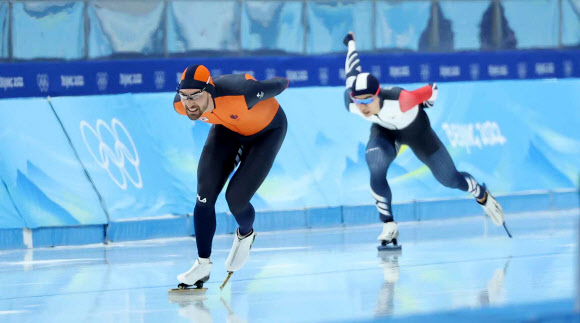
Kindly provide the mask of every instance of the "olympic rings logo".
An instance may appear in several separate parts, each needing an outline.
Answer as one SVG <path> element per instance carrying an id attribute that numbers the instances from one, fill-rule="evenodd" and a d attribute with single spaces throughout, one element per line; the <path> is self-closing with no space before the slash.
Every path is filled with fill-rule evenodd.
<path id="1" fill-rule="evenodd" d="M 139 168 L 140 161 L 138 153 L 133 140 L 126 128 L 118 119 L 113 118 L 110 127 L 105 121 L 98 119 L 96 124 L 96 128 L 94 128 L 84 120 L 80 122 L 80 128 L 83 140 L 89 152 L 100 167 L 106 170 L 111 178 L 122 190 L 126 190 L 130 181 L 137 188 L 142 189 L 143 183 Z"/>

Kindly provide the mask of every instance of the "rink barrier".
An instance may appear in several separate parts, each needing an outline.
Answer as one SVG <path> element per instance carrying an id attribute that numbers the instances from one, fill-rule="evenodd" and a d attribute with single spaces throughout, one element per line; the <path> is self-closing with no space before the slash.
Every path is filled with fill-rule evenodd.
<path id="1" fill-rule="evenodd" d="M 24 230 L 21 228 L 17 228 L 13 229 L 0 229 L 0 250 L 5 249 L 21 249 L 26 248 L 23 237 L 24 235 Z"/>
<path id="2" fill-rule="evenodd" d="M 205 64 L 214 76 L 245 72 L 260 80 L 282 75 L 289 79 L 291 87 L 344 86 L 344 52 L 339 54 L 295 56 L 200 57 L 89 61 L 0 63 L 0 88 L 3 98 L 76 96 L 129 93 L 173 92 L 185 67 L 194 64 Z M 580 77 L 580 51 L 575 49 L 544 49 L 540 50 L 518 50 L 435 53 L 415 52 L 370 54 L 362 53 L 360 57 L 365 67 L 379 77 L 380 82 L 393 84 L 461 81 L 572 78 Z"/>
<path id="3" fill-rule="evenodd" d="M 105 225 L 84 225 L 82 226 L 52 227 L 48 227 L 33 229 L 23 229 L 26 231 L 31 231 L 32 241 L 32 246 L 25 242 L 28 248 L 30 247 L 35 248 L 61 246 L 68 245 L 80 245 L 101 243 L 105 241 Z"/>
<path id="4" fill-rule="evenodd" d="M 193 222 L 189 216 L 164 216 L 156 218 L 115 221 L 109 222 L 106 231 L 106 237 L 108 241 L 125 241 L 160 238 L 188 236 L 193 234 Z"/>
<path id="5" fill-rule="evenodd" d="M 46 99 L 0 99 L 0 128 L 9 130 L 0 132 L 0 179 L 0 227 L 5 229 L 30 228 L 28 237 L 7 230 L 3 245 L 14 247 L 63 245 L 88 242 L 74 236 L 73 226 L 97 225 L 104 234 L 91 234 L 89 241 L 120 241 L 191 235 L 194 230 L 190 214 L 196 201 L 196 168 L 210 125 L 203 123 L 193 123 L 177 114 L 167 102 L 172 100 L 172 93 L 150 93 L 100 96 L 51 98 L 52 110 Z M 569 120 L 538 106 L 559 106 L 565 115 L 577 116 L 580 111 L 568 103 L 580 101 L 579 79 L 557 80 L 447 83 L 438 100 L 440 106 L 428 111 L 433 128 L 447 147 L 458 168 L 486 181 L 494 192 L 536 195 L 533 201 L 516 194 L 503 202 L 507 212 L 542 210 L 551 206 L 577 207 L 577 193 L 541 195 L 554 188 L 579 188 L 576 174 L 580 158 L 577 129 Z M 343 109 L 343 87 L 287 89 L 281 96 L 289 121 L 287 139 L 262 187 L 251 200 L 258 213 L 256 230 L 265 231 L 376 223 L 378 216 L 368 192 L 368 167 L 365 160 L 369 124 L 352 116 Z M 482 213 L 481 208 L 465 193 L 442 186 L 413 154 L 412 150 L 403 148 L 390 169 L 391 183 L 395 202 L 408 201 L 393 205 L 394 213 L 399 221 L 450 218 Z M 218 234 L 234 232 L 236 226 L 233 216 L 222 213 L 229 211 L 225 195 L 221 194 L 216 203 Z M 48 227 L 69 228 L 62 241 L 50 235 Z M 425 200 L 442 197 L 453 197 L 446 200 Z M 536 113 L 521 114 L 523 108 Z M 134 113 L 137 106 L 145 113 Z M 479 93 L 498 93 L 494 97 Z M 536 93 L 552 93 L 548 97 Z M 319 120 L 328 120 L 322 127 Z M 544 192 L 529 192 L 541 188 Z"/>
<path id="6" fill-rule="evenodd" d="M 190 236 L 194 235 L 193 216 L 190 214 L 181 216 L 168 216 L 146 219 L 139 218 L 120 221 L 113 221 L 105 225 L 72 226 L 66 227 L 49 227 L 33 229 L 0 229 L 0 249 L 17 249 L 89 244 Z M 256 211 L 255 231 L 280 231 L 296 229 L 321 228 L 375 224 L 379 222 L 377 210 L 374 205 L 327 207 L 277 211 Z M 418 200 L 392 204 L 397 222 L 439 220 L 475 216 L 484 216 L 481 207 L 470 197 L 460 199 L 446 199 Z M 580 207 L 580 189 L 564 189 L 562 190 L 523 192 L 496 197 L 507 214 L 520 212 L 573 209 Z M 216 234 L 232 234 L 237 227 L 234 217 L 230 213 L 216 213 L 217 221 Z"/>

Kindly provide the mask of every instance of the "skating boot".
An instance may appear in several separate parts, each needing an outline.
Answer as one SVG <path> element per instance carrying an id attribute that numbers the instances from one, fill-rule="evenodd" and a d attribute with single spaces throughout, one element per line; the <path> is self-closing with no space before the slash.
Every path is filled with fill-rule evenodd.
<path id="1" fill-rule="evenodd" d="M 203 284 L 209 280 L 212 264 L 209 258 L 198 258 L 193 265 L 188 271 L 177 276 L 177 278 L 180 283 L 177 289 L 170 290 L 170 294 L 175 292 L 180 293 L 205 293 L 207 290 L 207 288 L 203 288 Z M 192 288 L 193 285 L 196 288 Z"/>
<path id="2" fill-rule="evenodd" d="M 482 185 L 485 192 L 484 202 L 477 201 L 482 207 L 487 215 L 492 221 L 495 225 L 499 226 L 503 226 L 509 238 L 513 238 L 507 227 L 505 221 L 503 211 L 501 206 L 498 202 L 491 194 L 484 184 Z"/>
<path id="3" fill-rule="evenodd" d="M 497 201 L 491 194 L 483 183 L 483 188 L 485 191 L 485 203 L 478 202 L 482 207 L 487 215 L 492 221 L 492 222 L 498 226 L 501 226 L 504 222 L 504 218 L 503 211 L 501 205 Z"/>
<path id="4" fill-rule="evenodd" d="M 381 245 L 376 248 L 380 251 L 389 251 L 400 250 L 402 246 L 399 246 L 397 242 L 398 232 L 398 227 L 396 222 L 386 222 L 383 226 L 383 232 L 378 236 L 377 240 L 381 242 Z"/>
<path id="5" fill-rule="evenodd" d="M 226 270 L 228 271 L 228 275 L 226 279 L 220 288 L 223 289 L 233 272 L 238 270 L 242 268 L 247 261 L 253 243 L 257 234 L 253 230 L 247 235 L 243 237 L 239 235 L 239 229 L 235 233 L 233 245 L 225 264 Z"/>

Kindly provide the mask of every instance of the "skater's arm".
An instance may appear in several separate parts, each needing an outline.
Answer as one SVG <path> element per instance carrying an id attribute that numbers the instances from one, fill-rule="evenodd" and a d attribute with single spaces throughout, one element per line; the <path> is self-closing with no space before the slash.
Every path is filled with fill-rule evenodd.
<path id="1" fill-rule="evenodd" d="M 432 107 L 437 96 L 437 88 L 436 84 L 430 84 L 417 89 L 412 91 L 402 90 L 399 97 L 399 105 L 402 112 L 405 112 L 420 104 L 423 104 L 423 107 Z"/>
<path id="2" fill-rule="evenodd" d="M 287 88 L 289 84 L 289 80 L 285 78 L 281 77 L 277 77 L 262 81 L 258 81 L 251 79 L 247 81 L 247 87 L 245 93 L 246 102 L 250 110 L 255 104 L 260 102 L 274 97 L 280 94 Z"/>
<path id="3" fill-rule="evenodd" d="M 345 36 L 343 42 L 347 47 L 347 51 L 345 63 L 346 88 L 351 88 L 357 76 L 362 70 L 358 53 L 356 49 L 356 45 L 354 37 L 354 34 L 351 32 Z"/>
<path id="4" fill-rule="evenodd" d="M 354 36 L 355 35 L 351 32 L 344 37 L 343 43 L 348 47 L 347 51 L 345 63 L 346 90 L 345 93 L 345 103 L 346 109 L 350 111 L 349 106 L 352 102 L 350 95 L 352 86 L 357 76 L 362 70 L 358 53 L 356 50 L 356 45 Z"/>

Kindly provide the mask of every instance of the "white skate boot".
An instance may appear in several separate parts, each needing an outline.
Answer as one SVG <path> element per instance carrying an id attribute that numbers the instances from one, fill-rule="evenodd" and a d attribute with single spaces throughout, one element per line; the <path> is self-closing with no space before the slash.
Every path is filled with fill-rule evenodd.
<path id="1" fill-rule="evenodd" d="M 247 261 L 250 253 L 250 250 L 257 234 L 252 230 L 247 236 L 243 237 L 239 235 L 239 228 L 234 237 L 234 241 L 232 247 L 225 264 L 226 270 L 228 271 L 228 275 L 224 282 L 220 288 L 223 289 L 233 272 L 238 270 L 242 268 Z"/>
<path id="2" fill-rule="evenodd" d="M 179 282 L 178 289 L 184 290 L 189 289 L 192 285 L 196 285 L 196 289 L 201 289 L 206 290 L 202 285 L 209 280 L 212 264 L 209 258 L 198 258 L 193 265 L 188 271 L 177 276 Z"/>
<path id="3" fill-rule="evenodd" d="M 485 189 L 486 195 L 486 199 L 485 203 L 478 202 L 482 207 L 487 215 L 492 221 L 495 225 L 499 226 L 503 226 L 509 238 L 513 238 L 507 227 L 505 221 L 503 211 L 501 206 L 498 202 L 491 194 L 483 183 L 483 188 Z"/>
<path id="4" fill-rule="evenodd" d="M 384 224 L 382 233 L 378 236 L 377 240 L 381 242 L 381 245 L 377 247 L 379 251 L 392 250 L 400 250 L 402 246 L 399 246 L 397 242 L 398 234 L 398 227 L 396 222 L 388 222 Z"/>
<path id="5" fill-rule="evenodd" d="M 490 218 L 495 225 L 500 226 L 504 224 L 504 217 L 502 207 L 486 188 L 484 183 L 483 188 L 485 189 L 486 199 L 485 203 L 478 202 L 482 207 L 487 216 Z"/>
<path id="6" fill-rule="evenodd" d="M 255 239 L 256 234 L 253 229 L 251 233 L 244 237 L 239 236 L 239 229 L 237 229 L 233 244 L 225 265 L 228 272 L 236 271 L 242 268 L 247 261 L 250 251 L 252 245 Z"/>

